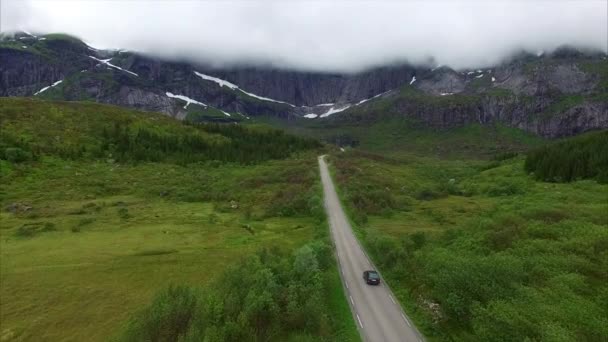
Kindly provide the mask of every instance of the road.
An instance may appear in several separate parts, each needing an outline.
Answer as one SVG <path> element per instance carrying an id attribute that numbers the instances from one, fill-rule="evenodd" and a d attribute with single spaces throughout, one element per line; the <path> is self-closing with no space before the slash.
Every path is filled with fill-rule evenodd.
<path id="1" fill-rule="evenodd" d="M 324 191 L 324 202 L 330 225 L 332 237 L 336 250 L 341 276 L 352 313 L 364 341 L 372 342 L 377 341 L 423 341 L 422 335 L 418 333 L 412 322 L 404 313 L 387 285 L 383 282 L 378 286 L 367 285 L 362 278 L 363 271 L 375 268 L 365 253 L 354 234 L 347 218 L 342 208 L 323 155 L 319 159 L 320 172 Z"/>

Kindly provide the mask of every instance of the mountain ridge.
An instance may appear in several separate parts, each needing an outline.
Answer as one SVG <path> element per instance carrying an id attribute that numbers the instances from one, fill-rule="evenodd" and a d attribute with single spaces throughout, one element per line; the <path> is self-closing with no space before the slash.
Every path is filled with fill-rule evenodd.
<path id="1" fill-rule="evenodd" d="M 547 137 L 561 137 L 608 126 L 608 62 L 604 54 L 564 47 L 549 54 L 520 53 L 501 65 L 473 70 L 454 70 L 445 66 L 424 67 L 405 64 L 381 67 L 353 74 L 306 72 L 244 66 L 231 69 L 220 69 L 183 62 L 168 61 L 124 50 L 98 50 L 69 35 L 53 34 L 39 36 L 25 32 L 2 36 L 0 40 L 0 57 L 5 61 L 0 68 L 0 96 L 35 96 L 49 99 L 72 100 L 86 100 L 161 112 L 176 118 L 194 121 L 242 121 L 252 116 L 267 115 L 289 120 L 310 119 L 319 120 L 331 116 L 337 121 L 352 120 L 353 116 L 368 116 L 367 120 L 374 120 L 380 108 L 393 115 L 417 119 L 433 127 L 444 128 L 475 122 L 483 124 L 499 122 Z"/>

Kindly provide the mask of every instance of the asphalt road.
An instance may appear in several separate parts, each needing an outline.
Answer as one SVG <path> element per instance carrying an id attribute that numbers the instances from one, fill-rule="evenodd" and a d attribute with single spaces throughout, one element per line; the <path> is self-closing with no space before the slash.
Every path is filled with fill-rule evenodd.
<path id="1" fill-rule="evenodd" d="M 323 156 L 319 160 L 320 171 L 324 192 L 324 202 L 330 225 L 332 237 L 335 247 L 342 279 L 353 315 L 362 337 L 366 341 L 423 341 L 422 337 L 417 331 L 410 319 L 406 316 L 387 285 L 383 282 L 378 286 L 367 285 L 363 279 L 363 271 L 375 268 L 365 253 L 354 234 L 347 218 L 342 208 Z"/>

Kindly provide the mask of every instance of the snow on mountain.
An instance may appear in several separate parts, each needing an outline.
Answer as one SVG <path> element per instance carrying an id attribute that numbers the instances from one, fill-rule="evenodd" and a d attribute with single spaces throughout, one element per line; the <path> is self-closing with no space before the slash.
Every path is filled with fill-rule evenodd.
<path id="1" fill-rule="evenodd" d="M 246 91 L 240 88 L 236 85 L 228 81 L 211 76 L 207 75 L 194 71 L 195 74 L 205 80 L 211 81 L 216 83 L 222 87 L 225 86 L 233 90 L 237 90 L 249 96 L 265 101 L 286 104 L 292 107 L 296 107 L 295 105 L 282 101 L 276 100 L 269 98 L 257 95 Z"/>
<path id="2" fill-rule="evenodd" d="M 207 105 L 203 103 L 190 98 L 183 95 L 177 95 L 170 92 L 166 92 L 166 96 L 173 98 L 179 99 L 186 102 L 186 104 L 183 108 L 185 109 L 192 103 L 203 106 L 203 107 L 207 107 Z M 229 117 L 230 116 L 229 114 L 224 112 L 225 115 L 226 113 Z"/>
<path id="3" fill-rule="evenodd" d="M 336 113 L 341 112 L 351 107 L 351 105 L 347 105 L 340 108 L 335 108 L 332 106 L 328 111 L 324 113 L 319 116 L 321 118 L 327 117 L 331 115 Z"/>
<path id="4" fill-rule="evenodd" d="M 311 114 L 307 114 L 302 117 L 312 119 L 319 117 L 318 116 L 317 114 L 309 113 Z"/>
<path id="5" fill-rule="evenodd" d="M 62 80 L 60 80 L 56 82 L 49 86 L 44 87 L 34 94 L 34 96 L 39 94 L 49 89 L 50 88 L 54 87 L 58 85 L 64 81 Z"/>
<path id="6" fill-rule="evenodd" d="M 416 77 L 414 75 L 409 83 L 411 85 L 416 81 Z"/>
<path id="7" fill-rule="evenodd" d="M 117 66 L 110 63 L 110 60 L 113 58 L 105 59 L 106 60 L 99 59 L 93 56 L 88 56 L 91 58 L 101 63 L 105 64 L 110 67 L 113 68 L 126 72 L 135 76 L 139 76 L 139 75 L 135 73 Z"/>

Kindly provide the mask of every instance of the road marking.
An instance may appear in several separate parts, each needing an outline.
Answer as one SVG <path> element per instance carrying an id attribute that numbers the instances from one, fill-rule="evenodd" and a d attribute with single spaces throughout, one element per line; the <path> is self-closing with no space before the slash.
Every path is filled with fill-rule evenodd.
<path id="1" fill-rule="evenodd" d="M 403 313 L 401 315 L 408 325 L 409 326 L 411 327 L 411 324 L 410 323 Z"/>
<path id="2" fill-rule="evenodd" d="M 351 303 L 353 304 L 351 305 L 354 305 L 354 301 L 352 297 L 352 296 L 349 295 Z"/>
<path id="3" fill-rule="evenodd" d="M 345 275 L 344 271 L 345 270 L 341 269 L 341 272 L 343 276 Z"/>
<path id="4" fill-rule="evenodd" d="M 390 294 L 388 295 L 390 299 L 393 303 L 393 304 L 397 304 L 396 303 L 392 296 Z"/>
<path id="5" fill-rule="evenodd" d="M 344 282 L 344 283 L 347 289 L 349 289 L 348 283 L 345 279 Z"/>
<path id="6" fill-rule="evenodd" d="M 361 328 L 363 327 L 362 324 L 361 320 L 358 314 L 356 314 L 358 322 Z"/>

